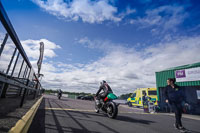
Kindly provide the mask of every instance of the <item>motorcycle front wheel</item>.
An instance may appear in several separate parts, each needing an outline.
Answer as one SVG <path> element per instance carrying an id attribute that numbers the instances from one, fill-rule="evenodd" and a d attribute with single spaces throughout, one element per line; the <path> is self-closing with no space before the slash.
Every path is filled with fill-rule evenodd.
<path id="1" fill-rule="evenodd" d="M 95 112 L 98 113 L 99 113 L 99 109 L 95 100 Z"/>
<path id="2" fill-rule="evenodd" d="M 114 118 L 112 119 L 116 118 L 116 117 L 118 113 L 118 109 L 117 105 L 113 102 L 110 102 L 107 107 L 107 114 L 109 118 Z"/>

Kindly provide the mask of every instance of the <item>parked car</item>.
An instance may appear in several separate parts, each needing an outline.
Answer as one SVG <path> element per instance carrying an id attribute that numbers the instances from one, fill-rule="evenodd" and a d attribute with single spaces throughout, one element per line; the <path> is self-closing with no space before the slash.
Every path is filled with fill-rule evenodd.
<path id="1" fill-rule="evenodd" d="M 89 100 L 93 101 L 94 99 L 94 97 L 92 96 L 84 96 L 80 98 L 83 100 Z"/>
<path id="2" fill-rule="evenodd" d="M 76 98 L 79 99 L 83 99 L 81 98 L 85 96 L 82 95 L 80 95 Z"/>

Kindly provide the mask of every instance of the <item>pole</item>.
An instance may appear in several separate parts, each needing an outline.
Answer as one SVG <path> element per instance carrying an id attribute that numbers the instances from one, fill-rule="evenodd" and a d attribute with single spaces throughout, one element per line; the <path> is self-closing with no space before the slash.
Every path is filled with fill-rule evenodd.
<path id="1" fill-rule="evenodd" d="M 8 37 L 8 33 L 6 33 L 5 37 L 2 44 L 1 43 L 0 53 L 0 57 L 2 53 L 5 45 L 7 41 Z"/>
<path id="2" fill-rule="evenodd" d="M 12 63 L 17 50 L 17 48 L 15 48 L 15 49 L 12 56 L 9 64 L 7 69 L 6 74 L 8 74 Z"/>

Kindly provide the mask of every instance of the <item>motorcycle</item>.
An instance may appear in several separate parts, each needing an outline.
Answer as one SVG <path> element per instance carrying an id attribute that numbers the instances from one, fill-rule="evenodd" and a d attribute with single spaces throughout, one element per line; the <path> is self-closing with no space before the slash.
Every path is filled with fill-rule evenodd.
<path id="1" fill-rule="evenodd" d="M 114 118 L 112 119 L 116 118 L 116 117 L 118 113 L 118 105 L 120 104 L 116 104 L 113 100 L 118 98 L 117 97 L 115 94 L 111 93 L 109 93 L 106 98 L 98 100 L 97 99 L 95 96 L 95 109 L 96 113 L 99 113 L 100 110 L 106 113 L 109 118 Z"/>

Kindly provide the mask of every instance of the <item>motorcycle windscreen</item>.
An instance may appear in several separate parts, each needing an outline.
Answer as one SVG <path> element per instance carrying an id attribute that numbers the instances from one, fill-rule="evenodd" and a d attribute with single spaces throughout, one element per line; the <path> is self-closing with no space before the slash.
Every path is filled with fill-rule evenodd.
<path id="1" fill-rule="evenodd" d="M 111 93 L 110 92 L 107 96 L 108 99 L 113 99 L 111 100 L 116 99 L 117 99 L 117 96 L 115 94 Z"/>

